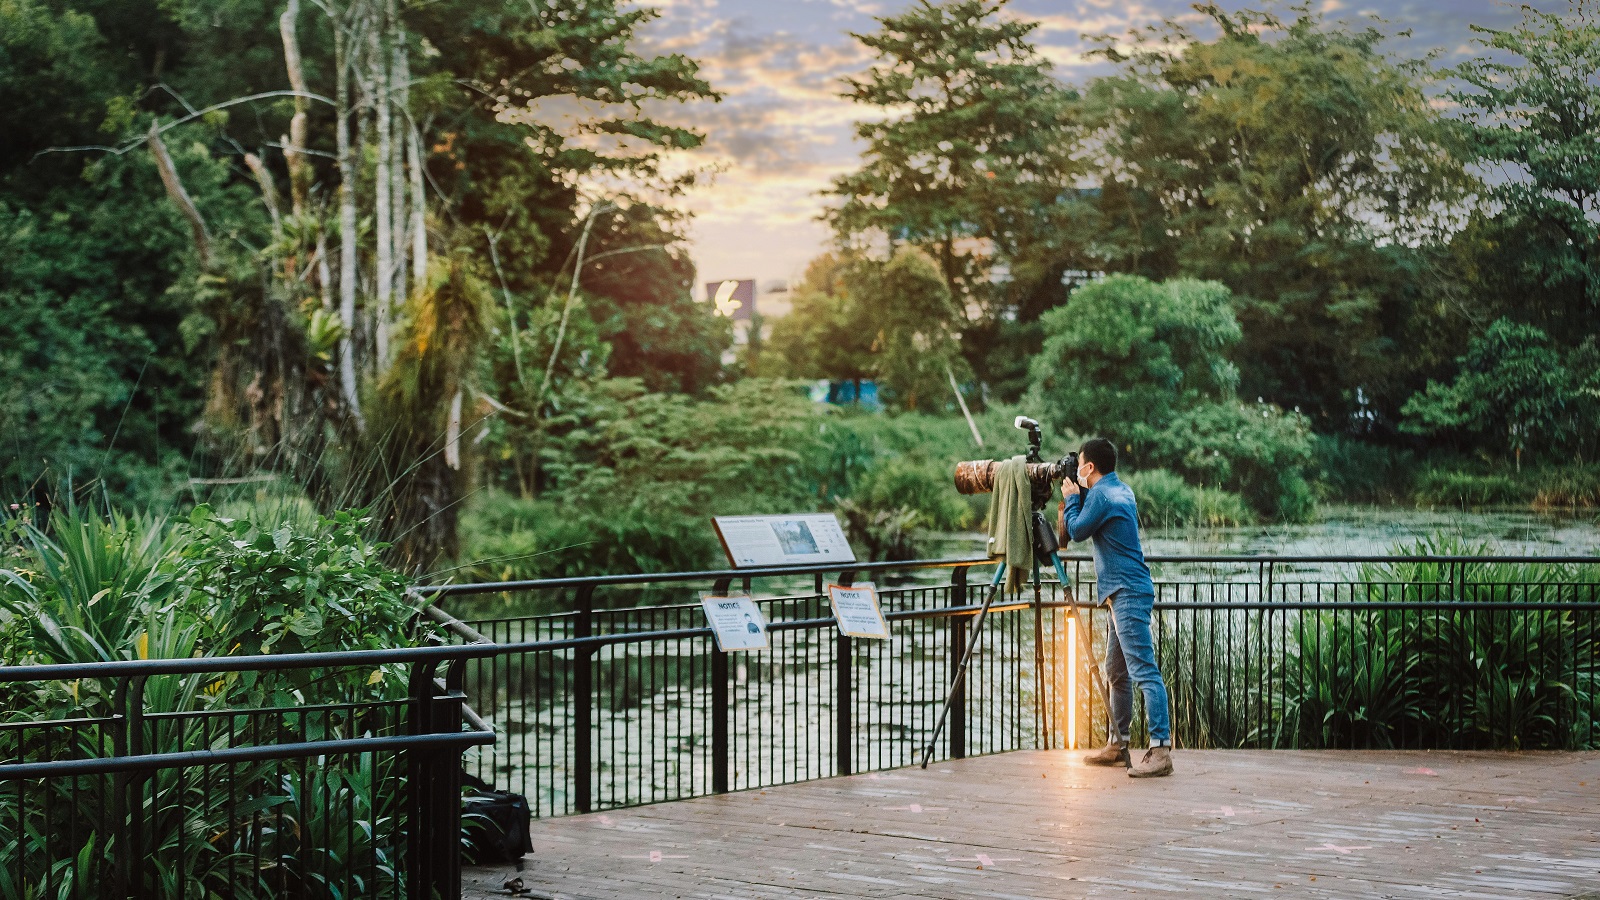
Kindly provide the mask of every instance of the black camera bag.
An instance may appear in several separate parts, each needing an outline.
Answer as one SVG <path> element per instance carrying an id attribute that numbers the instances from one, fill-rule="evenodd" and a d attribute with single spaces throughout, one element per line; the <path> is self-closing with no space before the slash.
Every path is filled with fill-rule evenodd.
<path id="1" fill-rule="evenodd" d="M 530 834 L 531 814 L 527 799 L 521 795 L 495 789 L 483 780 L 463 771 L 462 778 L 465 789 L 462 800 L 463 826 L 463 859 L 470 864 L 498 864 L 520 862 L 524 856 L 532 851 Z"/>

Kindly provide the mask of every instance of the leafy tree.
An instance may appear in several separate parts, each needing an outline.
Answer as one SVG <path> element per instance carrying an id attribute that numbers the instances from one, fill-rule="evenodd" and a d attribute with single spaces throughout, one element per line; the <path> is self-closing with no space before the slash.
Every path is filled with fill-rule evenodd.
<path id="1" fill-rule="evenodd" d="M 774 325 L 767 372 L 787 377 L 850 380 L 876 379 L 885 400 L 908 410 L 945 396 L 951 379 L 967 373 L 957 337 L 962 316 L 933 261 L 916 249 L 902 248 L 885 263 L 859 255 L 825 255 L 812 262 L 789 315 Z"/>
<path id="2" fill-rule="evenodd" d="M 857 327 L 855 306 L 851 300 L 846 278 L 855 257 L 842 254 L 826 253 L 809 262 L 803 280 L 794 288 L 791 312 L 774 323 L 759 374 L 780 377 L 850 381 L 858 383 L 871 377 L 868 357 L 871 347 L 871 334 Z"/>
<path id="3" fill-rule="evenodd" d="M 933 261 L 919 251 L 906 248 L 897 252 L 886 264 L 862 259 L 849 275 L 855 323 L 871 339 L 869 365 L 889 401 L 912 411 L 921 405 L 939 409 L 947 404 L 933 400 L 945 396 L 950 383 L 966 372 L 956 330 L 963 317 Z"/>
<path id="4" fill-rule="evenodd" d="M 553 302 L 560 310 L 558 334 L 571 318 L 563 277 L 580 268 L 601 338 L 623 345 L 622 371 L 633 365 L 668 389 L 699 390 L 718 378 L 726 328 L 688 300 L 689 265 L 678 248 L 681 219 L 664 205 L 687 182 L 660 166 L 663 153 L 697 146 L 700 136 L 647 114 L 654 101 L 716 98 L 690 59 L 641 52 L 637 30 L 657 13 L 604 0 L 564 3 L 236 0 L 224 16 L 207 0 L 130 3 L 17 0 L 0 6 L 0 91 L 26 99 L 0 110 L 0 126 L 22 138 L 0 149 L 0 216 L 6 249 L 0 291 L 20 312 L 0 324 L 28 334 L 0 342 L 0 373 L 9 374 L 3 430 L 18 452 L 3 477 L 26 484 L 49 458 L 75 470 L 112 441 L 143 461 L 195 446 L 191 428 L 204 405 L 204 446 L 225 474 L 276 471 L 303 485 L 321 506 L 364 505 L 386 529 L 418 509 L 451 510 L 464 490 L 465 466 L 406 479 L 355 477 L 366 465 L 419 474 L 458 441 L 460 428 L 499 407 L 534 418 L 548 414 L 536 387 L 482 382 L 481 360 L 496 324 L 478 313 L 419 319 L 438 299 L 436 283 L 484 308 L 490 283 L 513 356 Z M 655 204 L 593 201 L 600 184 L 632 183 L 665 199 Z M 394 541 L 396 556 L 450 544 L 446 534 Z M 40 404 L 53 398 L 66 415 L 47 422 Z M 601 204 L 614 211 L 603 223 L 583 214 Z M 595 245 L 586 259 L 578 247 L 594 225 Z M 527 361 L 542 377 L 549 359 Z M 396 397 L 425 406 L 397 410 Z"/>
<path id="5" fill-rule="evenodd" d="M 1385 35 L 1375 26 L 1350 31 L 1298 6 L 1292 21 L 1251 9 L 1229 14 L 1213 3 L 1196 7 L 1218 34 L 1207 40 L 1178 22 L 1132 36 L 1129 50 L 1107 37 L 1100 54 L 1121 68 L 1118 74 L 1097 80 L 1088 90 L 1085 112 L 1094 127 L 1102 189 L 1098 202 L 1104 230 L 1095 247 L 1110 269 L 1160 278 L 1183 276 L 1219 281 L 1233 290 L 1243 337 L 1237 352 L 1244 392 L 1310 411 L 1324 423 L 1339 424 L 1358 386 L 1387 406 L 1398 405 L 1404 362 L 1385 323 L 1409 318 L 1405 305 L 1428 293 L 1434 270 L 1409 263 L 1407 247 L 1428 244 L 1442 225 L 1437 211 L 1457 201 L 1470 183 L 1426 90 L 1435 76 L 1425 60 L 1397 61 L 1384 52 Z"/>
<path id="6" fill-rule="evenodd" d="M 1043 352 L 1031 362 L 1033 382 L 1042 399 L 1044 413 L 1060 427 L 1085 435 L 1114 426 L 1122 443 L 1145 446 L 1184 410 L 1203 403 L 1233 399 L 1239 373 L 1226 356 L 1241 337 L 1228 290 L 1218 283 L 1180 280 L 1159 284 L 1137 276 L 1113 275 L 1075 291 L 1066 305 L 1046 313 L 1042 321 L 1047 335 Z"/>
<path id="7" fill-rule="evenodd" d="M 1492 237 L 1515 248 L 1502 262 L 1520 277 L 1521 284 L 1507 285 L 1521 316 L 1542 324 L 1549 335 L 1588 334 L 1600 305 L 1600 21 L 1593 3 L 1573 2 L 1566 16 L 1523 5 L 1523 21 L 1505 31 L 1473 25 L 1485 53 L 1455 69 L 1453 74 L 1467 85 L 1449 93 L 1462 110 L 1461 123 L 1473 162 L 1507 173 L 1509 177 L 1486 185 L 1483 193 L 1497 208 Z"/>
<path id="8" fill-rule="evenodd" d="M 862 77 L 846 79 L 846 97 L 875 111 L 856 128 L 868 145 L 861 169 L 836 179 L 830 193 L 840 201 L 826 216 L 845 245 L 910 244 L 928 252 L 958 305 L 985 310 L 967 349 L 969 359 L 1002 379 L 1016 376 L 1011 361 L 1037 348 L 1037 330 L 1009 328 L 1003 322 L 1033 323 L 1044 309 L 1062 300 L 1061 277 L 1066 268 L 1080 267 L 1092 223 L 1076 183 L 1084 168 L 1074 155 L 1081 132 L 1075 120 L 1075 95 L 1058 83 L 1028 37 L 1039 24 L 1006 17 L 1004 0 L 923 0 L 902 14 L 880 18 L 878 32 L 852 35 L 876 55 L 877 61 Z M 1004 338 L 1008 349 L 990 359 L 989 343 Z"/>
<path id="9" fill-rule="evenodd" d="M 85 11 L 26 0 L 0 4 L 0 134 L 0 281 L 0 463 L 0 497 L 37 485 L 100 483 L 117 497 L 157 498 L 192 440 L 189 429 L 204 404 L 203 354 L 180 334 L 180 323 L 189 311 L 184 297 L 166 292 L 175 281 L 194 273 L 185 253 L 189 240 L 180 216 L 164 200 L 155 167 L 146 156 L 116 156 L 87 161 L 82 154 L 43 152 L 52 146 L 103 144 L 107 110 L 124 106 L 150 56 L 144 49 L 167 38 L 170 28 L 160 20 L 136 24 L 113 7 L 101 19 Z M 223 170 L 211 165 L 194 186 L 195 194 L 210 194 Z M 174 155 L 186 166 L 199 160 L 191 147 L 177 147 Z"/>
<path id="10" fill-rule="evenodd" d="M 1311 427 L 1304 416 L 1266 403 L 1244 404 L 1236 399 L 1238 372 L 1227 356 L 1242 336 L 1227 288 L 1218 283 L 1181 279 L 1158 284 L 1137 276 L 1113 275 L 1075 291 L 1067 304 L 1044 315 L 1045 349 L 1032 363 L 1033 389 L 1043 410 L 1057 426 L 1082 435 L 1103 434 L 1120 444 L 1131 467 L 1164 467 L 1199 482 L 1236 491 L 1259 512 L 1294 521 L 1307 519 L 1315 505 L 1305 475 L 1312 462 Z"/>
<path id="11" fill-rule="evenodd" d="M 1469 345 L 1467 353 L 1458 360 L 1462 370 L 1450 383 L 1429 382 L 1426 390 L 1412 397 L 1405 406 L 1405 430 L 1418 434 L 1450 433 L 1499 443 L 1514 454 L 1519 469 L 1524 451 L 1594 450 L 1596 430 L 1600 428 L 1600 378 L 1596 374 L 1592 345 L 1572 358 L 1583 368 L 1573 369 L 1541 329 L 1501 318 Z"/>
<path id="12" fill-rule="evenodd" d="M 616 226 L 599 233 L 583 277 L 584 290 L 593 297 L 589 305 L 601 339 L 611 346 L 611 376 L 638 378 L 651 390 L 699 393 L 723 379 L 722 354 L 732 343 L 731 321 L 715 313 L 712 304 L 697 302 L 692 294 L 695 271 L 678 230 L 681 216 L 646 204 L 632 204 L 618 211 Z"/>
<path id="13" fill-rule="evenodd" d="M 1313 465 L 1314 445 L 1310 422 L 1301 414 L 1285 411 L 1273 404 L 1236 402 L 1201 403 L 1182 411 L 1152 439 L 1149 456 L 1156 464 L 1177 471 L 1193 482 L 1222 486 L 1239 494 L 1256 511 L 1283 521 L 1298 522 L 1310 520 L 1315 510 L 1315 498 L 1308 477 Z"/>

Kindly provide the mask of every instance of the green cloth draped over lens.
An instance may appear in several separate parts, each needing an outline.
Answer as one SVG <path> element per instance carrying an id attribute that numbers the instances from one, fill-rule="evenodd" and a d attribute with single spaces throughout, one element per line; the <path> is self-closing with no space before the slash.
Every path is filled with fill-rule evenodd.
<path id="1" fill-rule="evenodd" d="M 1025 457 L 1018 455 L 1002 462 L 995 468 L 992 498 L 986 528 L 989 534 L 988 555 L 992 558 L 1001 558 L 1006 565 L 1005 588 L 1009 593 L 1020 590 L 1032 569 L 1033 551 L 1031 528 L 1031 484 L 1028 477 Z"/>

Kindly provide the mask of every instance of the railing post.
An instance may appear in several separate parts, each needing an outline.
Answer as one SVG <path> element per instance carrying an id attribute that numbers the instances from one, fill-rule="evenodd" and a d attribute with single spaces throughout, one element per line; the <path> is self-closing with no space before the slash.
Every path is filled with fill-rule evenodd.
<path id="1" fill-rule="evenodd" d="M 950 710 L 948 719 L 949 751 L 951 759 L 963 759 L 966 755 L 966 709 L 967 687 L 964 678 L 950 701 Z M 967 618 L 964 614 L 950 617 L 948 650 L 950 671 L 954 672 L 958 669 L 962 653 L 966 645 Z M 965 607 L 969 600 L 969 567 L 963 566 L 955 569 L 951 588 L 950 607 Z"/>
<path id="2" fill-rule="evenodd" d="M 434 821 L 438 830 L 439 880 L 435 887 L 435 896 L 443 900 L 458 900 L 461 896 L 461 861 L 460 842 L 463 784 L 463 751 L 441 750 L 431 754 L 436 768 L 433 779 L 435 793 Z M 462 659 L 447 664 L 445 689 L 433 701 L 435 708 L 433 724 L 437 733 L 456 733 L 462 731 L 465 703 L 464 680 L 467 661 Z"/>
<path id="3" fill-rule="evenodd" d="M 592 670 L 593 650 L 586 645 L 575 649 L 573 660 L 572 697 L 574 712 L 574 799 L 577 813 L 591 813 L 593 806 L 593 675 Z M 593 629 L 593 586 L 586 585 L 578 589 L 578 609 L 574 627 L 574 637 L 591 637 Z"/>
<path id="4" fill-rule="evenodd" d="M 142 846 L 143 829 L 131 820 L 142 813 L 142 800 L 138 792 L 140 775 L 122 772 L 112 775 L 111 809 L 112 825 L 117 842 L 111 896 L 127 897 L 135 894 L 134 862 L 146 858 Z M 120 678 L 114 693 L 111 727 L 112 753 L 116 758 L 132 755 L 132 723 L 139 723 L 142 731 L 142 715 L 134 716 L 133 709 L 136 704 L 142 713 L 142 689 L 144 678 L 137 676 Z"/>
<path id="5" fill-rule="evenodd" d="M 1044 672 L 1042 584 L 1040 564 L 1036 558 L 1033 569 L 1034 687 L 1036 734 L 1043 741 L 1043 749 L 1052 749 L 1052 735 L 1050 724 L 1047 720 L 1045 698 L 1046 682 Z"/>
<path id="6" fill-rule="evenodd" d="M 835 675 L 836 689 L 834 703 L 835 713 L 836 775 L 849 775 L 853 773 L 853 652 L 852 639 L 836 629 L 835 646 Z M 838 584 L 845 587 L 852 586 L 854 577 L 854 572 L 845 572 L 840 575 Z"/>
<path id="7" fill-rule="evenodd" d="M 710 672 L 712 753 L 712 793 L 727 793 L 730 789 L 730 694 L 729 679 L 730 675 L 728 654 L 720 649 L 714 636 L 711 640 L 711 668 Z M 713 594 L 719 596 L 726 595 L 731 587 L 732 577 L 725 577 L 714 580 Z M 751 580 L 747 577 L 742 580 L 745 592 L 749 593 Z"/>
<path id="8" fill-rule="evenodd" d="M 726 793 L 730 790 L 729 765 L 730 732 L 729 723 L 730 709 L 729 686 L 730 678 L 728 654 L 717 646 L 713 637 L 711 674 L 712 758 L 712 789 L 714 793 Z"/>
<path id="9" fill-rule="evenodd" d="M 415 749 L 408 751 L 408 854 L 410 861 L 407 895 L 414 900 L 459 900 L 461 893 L 461 838 L 462 768 L 460 751 L 448 749 Z M 447 667 L 445 686 L 434 680 L 437 663 L 421 662 L 414 664 L 409 682 L 411 713 L 408 731 L 411 735 L 449 734 L 461 731 L 465 697 L 463 689 L 464 661 L 459 660 Z"/>
<path id="10" fill-rule="evenodd" d="M 407 896 L 413 900 L 429 900 L 438 881 L 436 847 L 440 839 L 433 818 L 436 807 L 435 788 L 431 780 L 436 775 L 429 751 L 421 749 L 407 750 L 407 860 Z M 408 733 L 413 736 L 431 733 L 434 727 L 433 717 L 435 711 L 431 700 L 434 692 L 433 675 L 435 664 L 428 662 L 417 662 L 412 667 L 408 685 L 409 700 Z M 451 836 L 449 843 L 453 851 L 458 841 L 458 836 Z"/>

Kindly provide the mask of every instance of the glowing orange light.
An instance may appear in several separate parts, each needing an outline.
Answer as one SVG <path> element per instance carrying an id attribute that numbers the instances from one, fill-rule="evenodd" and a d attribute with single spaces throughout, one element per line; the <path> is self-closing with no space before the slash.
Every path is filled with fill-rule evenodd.
<path id="1" fill-rule="evenodd" d="M 1077 617 L 1069 615 L 1066 622 L 1067 660 L 1067 749 L 1077 750 L 1077 709 L 1078 703 L 1077 680 L 1077 655 L 1076 651 L 1077 641 Z"/>

